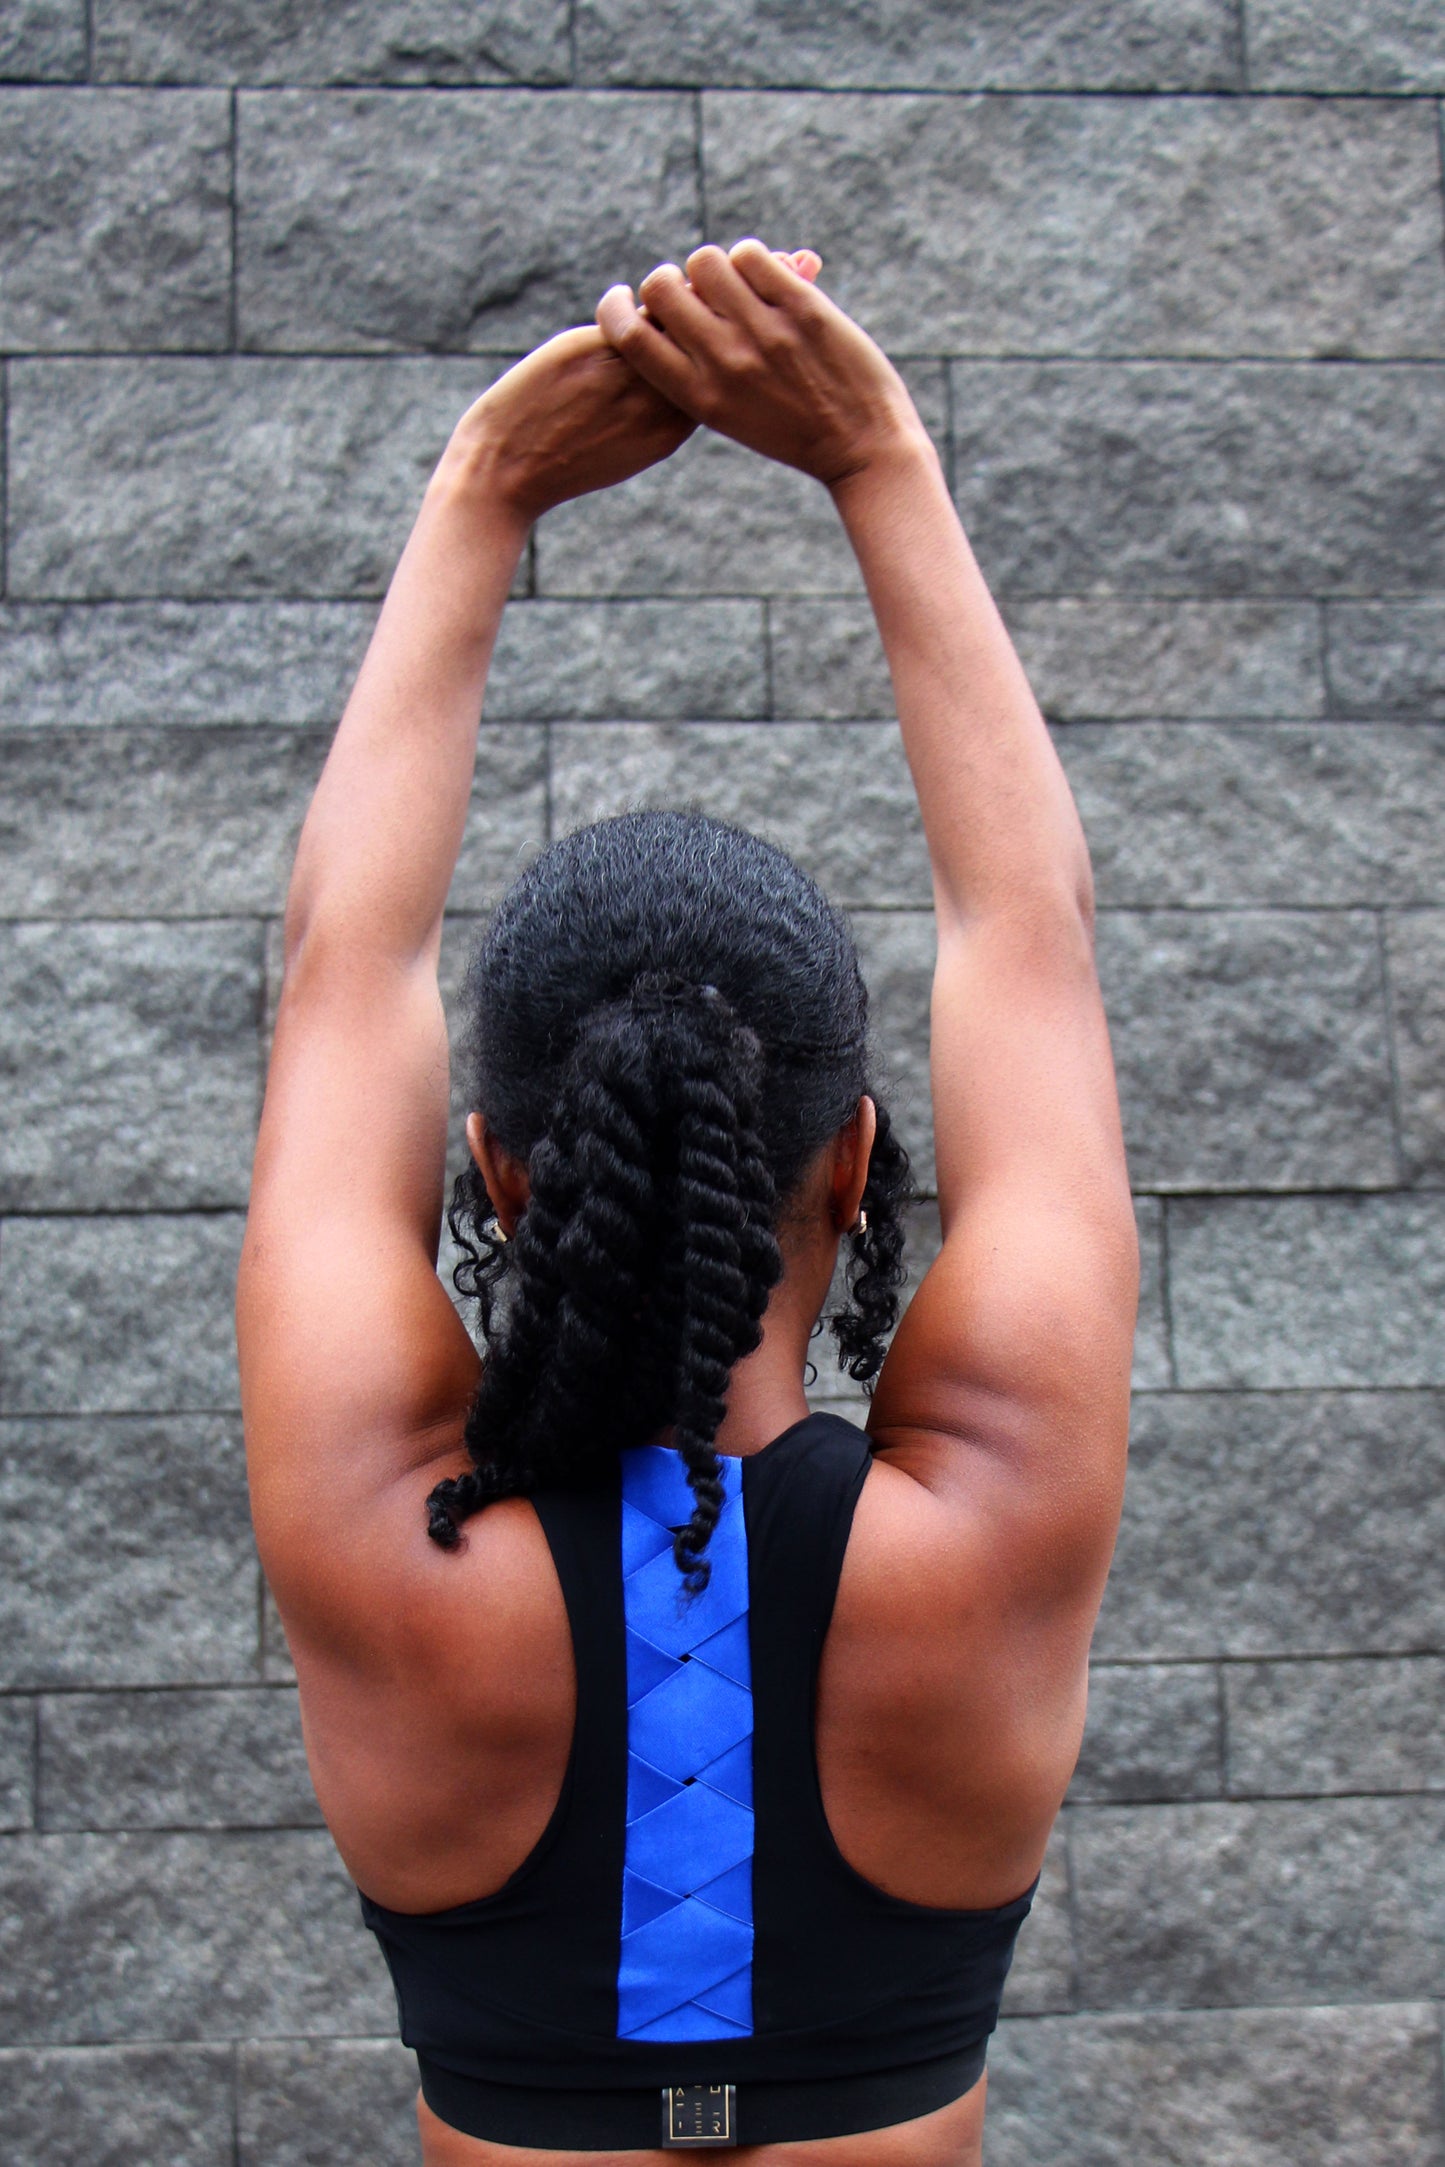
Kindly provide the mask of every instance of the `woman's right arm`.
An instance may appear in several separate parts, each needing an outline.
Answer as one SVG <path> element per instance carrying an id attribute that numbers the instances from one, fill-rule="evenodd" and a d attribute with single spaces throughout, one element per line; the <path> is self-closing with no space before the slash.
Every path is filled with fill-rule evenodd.
<path id="1" fill-rule="evenodd" d="M 1094 967 L 1091 874 L 1082 829 L 1049 735 L 952 506 L 937 458 L 897 373 L 856 324 L 754 241 L 730 252 L 708 249 L 644 282 L 642 316 L 624 288 L 604 298 L 598 321 L 630 361 L 695 418 L 814 475 L 830 489 L 857 555 L 885 645 L 932 868 L 938 940 L 930 1053 L 943 1246 L 901 1322 L 871 1405 L 868 1427 L 881 1453 L 952 1504 L 1004 1579 L 1041 1606 L 1091 1616 L 1108 1567 L 1121 1499 L 1138 1260 L 1108 1036 Z"/>

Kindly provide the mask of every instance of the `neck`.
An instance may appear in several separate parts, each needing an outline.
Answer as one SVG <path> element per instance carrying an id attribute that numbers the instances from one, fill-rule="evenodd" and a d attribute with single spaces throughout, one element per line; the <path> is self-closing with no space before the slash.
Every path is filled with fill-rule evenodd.
<path id="1" fill-rule="evenodd" d="M 721 1454 L 742 1457 L 760 1450 L 810 1411 L 803 1380 L 809 1355 L 817 1361 L 824 1345 L 811 1340 L 812 1329 L 822 1309 L 836 1264 L 837 1240 L 807 1254 L 791 1253 L 785 1242 L 785 1276 L 773 1292 L 762 1321 L 762 1340 L 754 1352 L 736 1365 L 730 1378 L 724 1417 L 714 1442 Z M 671 1427 L 659 1433 L 657 1443 L 672 1444 L 674 1433 Z"/>

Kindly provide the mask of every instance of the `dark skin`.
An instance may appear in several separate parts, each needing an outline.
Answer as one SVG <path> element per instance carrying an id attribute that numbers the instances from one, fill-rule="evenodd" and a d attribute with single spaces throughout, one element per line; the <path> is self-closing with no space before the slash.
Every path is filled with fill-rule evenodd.
<path id="1" fill-rule="evenodd" d="M 575 1689 L 566 1614 L 541 1527 L 526 1500 L 504 1500 L 470 1521 L 459 1553 L 428 1542 L 423 1501 L 437 1478 L 457 1472 L 478 1357 L 435 1273 L 445 1157 L 447 1048 L 435 975 L 442 911 L 465 817 L 486 666 L 519 551 L 543 509 L 667 457 L 698 421 L 810 473 L 830 492 L 860 562 L 888 654 L 934 877 L 938 937 L 931 1056 L 943 1247 L 900 1324 L 867 1416 L 874 1457 L 860 1498 L 820 1673 L 816 1744 L 825 1809 L 842 1855 L 861 1875 L 914 1902 L 979 1909 L 1005 1903 L 1033 1882 L 1079 1747 L 1088 1646 L 1115 1535 L 1122 1485 L 1138 1257 L 1095 963 L 1088 854 L 1049 737 L 969 549 L 907 391 L 879 349 L 812 284 L 816 258 L 782 258 L 750 242 L 698 253 L 602 300 L 598 329 L 563 334 L 511 372 L 464 416 L 428 492 L 307 817 L 288 899 L 286 965 L 237 1300 L 244 1407 L 258 1541 L 297 1660 L 307 1743 L 321 1805 L 348 1867 L 368 1893 L 398 1910 L 443 1908 L 495 1889 L 525 1857 L 551 1814 L 569 1748 Z M 765 1314 L 762 1344 L 733 1374 L 718 1450 L 752 1453 L 802 1415 L 808 1341 L 865 1180 L 874 1109 L 867 1097 L 814 1158 L 782 1230 L 785 1272 Z M 749 2167 L 978 2167 L 983 2084 L 948 2108 L 883 2133 L 739 2150 Z M 419 2108 L 426 2167 L 663 2167 L 665 2152 L 542 2152 L 460 2137 Z M 504 1228 L 526 1207 L 526 1172 L 472 1115 L 468 1136 Z"/>

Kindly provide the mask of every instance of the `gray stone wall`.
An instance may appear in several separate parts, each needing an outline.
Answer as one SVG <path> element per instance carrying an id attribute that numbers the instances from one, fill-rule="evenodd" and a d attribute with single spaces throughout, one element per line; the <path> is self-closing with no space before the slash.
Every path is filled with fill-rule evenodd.
<path id="1" fill-rule="evenodd" d="M 0 2120 L 9 2167 L 293 2167 L 413 2158 L 408 2060 L 391 2040 L 391 1995 L 310 1796 L 287 1661 L 249 1542 L 229 1319 L 290 847 L 424 476 L 458 411 L 508 358 L 703 236 L 819 246 L 832 290 L 900 356 L 1052 722 L 1087 824 L 1146 1266 L 1131 1481 L 1083 1755 L 994 2054 L 989 2167 L 1419 2167 L 1445 2159 L 1438 2000 L 1445 1985 L 1445 1333 L 1445 311 L 1437 0 L 444 0 L 10 0 L 0 29 L 0 346 L 4 359 L 0 1005 L 0 1341 Z M 540 527 L 502 634 L 445 962 L 450 990 L 480 915 L 547 835 L 626 802 L 696 800 L 777 835 L 856 913 L 890 1085 L 926 1184 L 929 883 L 879 653 L 854 569 L 822 493 L 713 439 L 618 493 L 563 508 Z"/>

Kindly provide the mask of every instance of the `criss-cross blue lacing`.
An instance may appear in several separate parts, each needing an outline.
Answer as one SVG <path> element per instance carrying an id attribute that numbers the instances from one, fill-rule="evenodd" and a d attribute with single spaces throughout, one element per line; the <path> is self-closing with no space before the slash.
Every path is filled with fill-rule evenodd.
<path id="1" fill-rule="evenodd" d="M 695 1503 L 680 1454 L 668 1447 L 642 1445 L 622 1453 L 622 1563 L 627 1652 L 628 1792 L 618 1996 L 618 2036 L 646 2040 L 697 2040 L 751 2035 L 753 1922 L 752 1694 L 748 1624 L 748 1561 L 739 1458 L 721 1458 L 726 1500 L 707 1547 L 712 1576 L 702 1595 L 688 1599 L 672 1551 L 673 1530 L 689 1522 Z"/>

